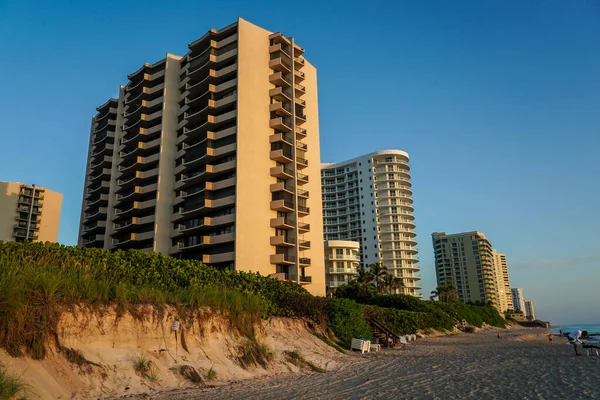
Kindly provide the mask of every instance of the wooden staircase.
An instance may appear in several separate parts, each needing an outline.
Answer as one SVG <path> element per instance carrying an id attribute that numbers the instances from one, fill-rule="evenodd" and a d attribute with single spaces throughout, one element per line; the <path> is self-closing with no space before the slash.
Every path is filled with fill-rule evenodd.
<path id="1" fill-rule="evenodd" d="M 373 337 L 377 339 L 380 345 L 387 347 L 393 347 L 398 344 L 400 340 L 400 336 L 394 332 L 388 327 L 380 321 L 374 318 L 367 318 L 367 321 L 371 327 Z"/>

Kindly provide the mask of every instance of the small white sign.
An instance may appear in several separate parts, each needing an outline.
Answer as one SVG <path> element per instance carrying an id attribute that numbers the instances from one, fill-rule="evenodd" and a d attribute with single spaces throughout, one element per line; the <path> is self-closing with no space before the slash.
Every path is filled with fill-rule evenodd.
<path id="1" fill-rule="evenodd" d="M 178 331 L 180 328 L 180 322 L 178 321 L 173 321 L 172 324 L 172 331 Z"/>

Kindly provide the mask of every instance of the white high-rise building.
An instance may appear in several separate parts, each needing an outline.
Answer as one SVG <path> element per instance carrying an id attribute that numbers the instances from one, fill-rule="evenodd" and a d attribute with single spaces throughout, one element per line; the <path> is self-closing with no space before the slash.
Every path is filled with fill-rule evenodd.
<path id="1" fill-rule="evenodd" d="M 525 302 L 523 294 L 523 289 L 521 288 L 512 288 L 511 291 L 514 309 L 514 311 L 519 312 L 521 312 L 526 315 L 526 311 Z"/>
<path id="2" fill-rule="evenodd" d="M 529 300 L 526 300 L 525 303 L 525 316 L 530 320 L 534 321 L 536 320 L 536 316 L 533 302 Z"/>
<path id="3" fill-rule="evenodd" d="M 416 239 L 409 158 L 409 154 L 400 150 L 383 150 L 338 163 L 326 163 L 321 165 L 324 235 L 324 240 L 352 240 L 360 243 L 361 263 L 366 266 L 373 263 L 382 262 L 394 276 L 401 278 L 404 286 L 396 292 L 421 297 L 417 261 Z"/>

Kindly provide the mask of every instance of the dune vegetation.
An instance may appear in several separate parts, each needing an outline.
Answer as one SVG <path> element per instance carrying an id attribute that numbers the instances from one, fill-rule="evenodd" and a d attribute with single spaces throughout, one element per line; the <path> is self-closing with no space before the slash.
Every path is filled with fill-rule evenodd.
<path id="1" fill-rule="evenodd" d="M 324 341 L 347 348 L 352 337 L 371 337 L 368 318 L 376 318 L 401 335 L 427 329 L 451 330 L 462 318 L 477 327 L 484 323 L 504 327 L 504 321 L 494 309 L 488 306 L 477 306 L 426 301 L 403 295 L 384 295 L 370 289 L 352 284 L 337 292 L 337 298 L 314 297 L 298 284 L 278 280 L 252 273 L 233 271 L 220 271 L 193 260 L 184 260 L 134 250 L 114 251 L 73 247 L 56 244 L 0 242 L 0 347 L 13 356 L 27 355 L 36 359 L 44 359 L 48 343 L 58 340 L 56 329 L 61 313 L 77 307 L 99 308 L 109 306 L 116 307 L 119 313 L 133 312 L 136 306 L 150 304 L 159 312 L 162 306 L 173 306 L 179 310 L 180 317 L 185 319 L 199 310 L 209 310 L 226 316 L 232 328 L 251 341 L 255 341 L 255 328 L 261 319 L 272 317 L 295 317 L 309 319 L 314 326 L 318 326 L 331 333 Z M 247 359 L 251 363 L 254 358 L 258 364 L 269 357 L 256 357 L 256 354 L 268 354 L 268 349 L 262 349 L 259 344 L 248 344 Z"/>

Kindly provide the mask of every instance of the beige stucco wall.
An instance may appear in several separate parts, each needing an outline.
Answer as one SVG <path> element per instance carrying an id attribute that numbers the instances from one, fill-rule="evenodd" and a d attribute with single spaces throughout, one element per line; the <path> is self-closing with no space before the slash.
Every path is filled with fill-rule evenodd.
<path id="1" fill-rule="evenodd" d="M 165 66 L 165 85 L 163 95 L 163 113 L 159 163 L 158 188 L 155 211 L 154 251 L 168 256 L 171 247 L 172 215 L 172 205 L 175 197 L 173 189 L 174 181 L 175 156 L 177 149 L 176 145 L 179 105 L 179 87 L 180 61 L 181 57 L 167 54 Z"/>
<path id="2" fill-rule="evenodd" d="M 62 194 L 45 188 L 44 198 L 43 201 L 41 219 L 39 226 L 38 241 L 43 242 L 58 242 L 58 234 L 60 222 L 60 218 L 62 203 Z"/>
<path id="3" fill-rule="evenodd" d="M 310 224 L 310 232 L 304 235 L 304 240 L 310 240 L 311 244 L 310 250 L 304 252 L 306 256 L 311 258 L 311 266 L 306 269 L 306 275 L 312 276 L 312 283 L 305 288 L 313 294 L 318 295 L 325 295 L 325 274 L 323 228 L 323 219 L 321 195 L 320 158 L 319 126 L 317 80 L 317 71 L 313 65 L 306 61 L 302 70 L 305 74 L 305 79 L 301 84 L 306 87 L 306 92 L 302 97 L 306 102 L 305 112 L 307 121 L 301 126 L 307 130 L 307 137 L 302 141 L 308 145 L 306 156 L 309 161 L 308 167 L 301 171 L 309 176 L 309 183 L 305 184 L 302 188 L 309 191 L 308 205 L 310 209 L 310 215 L 304 217 L 303 221 Z"/>
<path id="4" fill-rule="evenodd" d="M 14 226 L 17 222 L 15 219 L 20 187 L 20 183 L 0 181 L 0 241 L 13 241 L 14 239 L 12 236 L 14 230 Z"/>
<path id="5" fill-rule="evenodd" d="M 237 141 L 236 222 L 235 245 L 235 269 L 256 272 L 267 275 L 275 272 L 275 266 L 270 264 L 270 255 L 276 252 L 270 244 L 270 238 L 275 232 L 270 226 L 270 219 L 276 217 L 276 211 L 270 210 L 270 184 L 275 183 L 276 179 L 270 176 L 270 168 L 277 164 L 270 159 L 269 97 L 269 90 L 272 86 L 269 81 L 269 76 L 272 72 L 269 66 L 269 32 L 239 18 L 238 45 L 238 92 Z"/>

